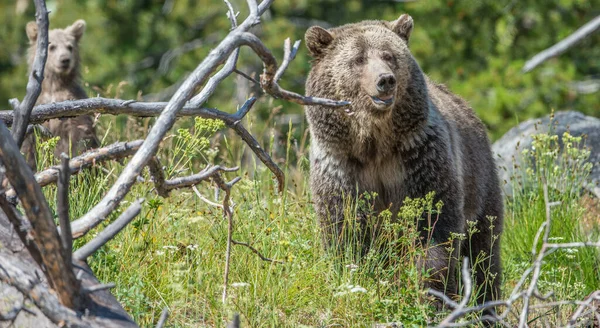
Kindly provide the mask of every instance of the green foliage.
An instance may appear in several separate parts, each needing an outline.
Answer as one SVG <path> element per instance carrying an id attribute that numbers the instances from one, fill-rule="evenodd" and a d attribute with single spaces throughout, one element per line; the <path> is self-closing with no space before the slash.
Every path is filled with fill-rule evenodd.
<path id="1" fill-rule="evenodd" d="M 585 147 L 583 138 L 566 133 L 560 138 L 556 135 L 541 134 L 534 136 L 532 149 L 523 151 L 525 160 L 523 173 L 514 177 L 514 198 L 508 200 L 503 243 L 503 255 L 511 259 L 507 268 L 507 280 L 517 280 L 523 267 L 530 265 L 533 244 L 538 251 L 541 246 L 541 241 L 534 245 L 534 238 L 538 230 L 546 220 L 546 214 L 543 187 L 548 185 L 549 202 L 557 202 L 551 209 L 552 222 L 549 241 L 563 243 L 596 240 L 600 232 L 597 225 L 585 231 L 580 221 L 583 214 L 581 187 L 591 171 L 591 164 L 584 161 L 590 156 L 590 151 Z M 597 269 L 600 253 L 596 248 L 568 248 L 558 250 L 545 257 L 539 287 L 542 294 L 552 291 L 569 299 L 580 299 L 596 289 L 600 281 L 600 275 Z"/>
<path id="2" fill-rule="evenodd" d="M 273 5 L 257 33 L 279 59 L 282 55 L 282 45 L 285 38 L 302 39 L 306 29 L 314 23 L 336 25 L 368 19 L 393 20 L 406 11 L 415 19 L 415 29 L 411 39 L 411 49 L 424 71 L 435 80 L 446 84 L 455 92 L 467 99 L 489 128 L 494 139 L 500 136 L 517 122 L 548 113 L 549 109 L 572 109 L 591 114 L 600 112 L 597 94 L 578 94 L 571 86 L 572 82 L 600 75 L 600 33 L 593 34 L 572 49 L 528 74 L 519 72 L 525 60 L 562 39 L 595 16 L 594 8 L 600 7 L 600 0 L 500 1 L 421 1 L 398 3 L 392 1 L 278 0 Z M 87 21 L 88 27 L 82 42 L 83 80 L 90 96 L 99 95 L 126 98 L 169 99 L 170 93 L 158 93 L 183 79 L 229 30 L 229 23 L 225 15 L 226 6 L 219 0 L 150 2 L 128 0 L 124 1 L 93 0 L 87 1 L 50 0 L 49 4 L 51 28 L 64 27 L 80 17 Z M 0 31 L 0 44 L 4 45 L 0 57 L 0 102 L 6 108 L 8 99 L 14 97 L 21 99 L 25 92 L 27 66 L 25 52 L 28 43 L 24 30 L 26 22 L 33 19 L 34 7 L 30 4 L 24 12 L 16 9 L 21 1 L 0 3 L 0 17 L 5 28 Z M 309 68 L 309 56 L 302 48 L 281 82 L 285 87 L 302 93 L 304 80 Z M 235 107 L 247 94 L 237 94 L 234 79 L 228 79 L 207 104 L 226 110 Z M 239 68 L 251 74 L 261 72 L 262 65 L 249 49 L 243 49 Z M 302 113 L 298 105 L 277 101 L 286 113 Z M 231 1 L 243 20 L 247 12 L 246 1 Z M 267 119 L 271 108 L 259 103 L 255 109 L 261 113 L 261 120 Z M 259 91 L 250 87 L 250 93 Z"/>

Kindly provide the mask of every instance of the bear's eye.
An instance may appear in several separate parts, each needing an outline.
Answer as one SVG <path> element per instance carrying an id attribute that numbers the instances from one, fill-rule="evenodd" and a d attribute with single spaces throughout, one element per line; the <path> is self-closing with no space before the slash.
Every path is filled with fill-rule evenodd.
<path id="1" fill-rule="evenodd" d="M 384 61 L 390 61 L 390 62 L 394 60 L 394 58 L 392 54 L 388 53 L 384 53 L 382 57 Z"/>
<path id="2" fill-rule="evenodd" d="M 364 64 L 365 60 L 363 56 L 359 56 L 354 59 L 354 64 L 359 65 L 360 65 Z"/>
<path id="3" fill-rule="evenodd" d="M 67 47 L 68 51 L 72 51 L 73 47 L 72 45 L 68 45 Z"/>
<path id="4" fill-rule="evenodd" d="M 49 49 L 50 51 L 54 51 L 56 47 L 56 46 L 51 44 L 50 46 L 49 44 Z"/>

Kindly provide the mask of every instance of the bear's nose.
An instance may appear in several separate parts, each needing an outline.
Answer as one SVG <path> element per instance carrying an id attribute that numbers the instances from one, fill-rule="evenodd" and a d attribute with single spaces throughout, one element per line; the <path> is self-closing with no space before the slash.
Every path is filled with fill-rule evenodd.
<path id="1" fill-rule="evenodd" d="M 61 64 L 64 66 L 68 66 L 70 63 L 70 58 L 66 58 L 61 60 Z"/>
<path id="2" fill-rule="evenodd" d="M 378 91 L 383 93 L 388 92 L 394 88 L 396 84 L 396 80 L 393 74 L 383 74 L 378 77 L 377 84 L 377 89 Z"/>

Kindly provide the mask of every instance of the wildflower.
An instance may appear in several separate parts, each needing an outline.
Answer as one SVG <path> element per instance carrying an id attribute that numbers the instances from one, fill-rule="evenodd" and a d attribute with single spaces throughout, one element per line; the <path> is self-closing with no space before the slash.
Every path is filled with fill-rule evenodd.
<path id="1" fill-rule="evenodd" d="M 238 288 L 250 286 L 250 284 L 245 282 L 236 282 L 231 284 L 231 287 Z"/>
<path id="2" fill-rule="evenodd" d="M 191 245 L 187 245 L 186 248 L 192 251 L 197 250 L 199 246 L 198 244 L 189 244 Z"/>
<path id="3" fill-rule="evenodd" d="M 367 291 L 366 289 L 362 287 L 357 285 L 358 286 L 356 286 L 351 289 L 350 288 L 350 293 L 358 293 L 358 292 L 362 293 L 366 293 Z"/>
<path id="4" fill-rule="evenodd" d="M 356 271 L 357 271 L 358 267 L 358 265 L 352 263 L 347 265 L 346 264 L 346 268 L 350 269 L 351 274 L 352 273 Z"/>

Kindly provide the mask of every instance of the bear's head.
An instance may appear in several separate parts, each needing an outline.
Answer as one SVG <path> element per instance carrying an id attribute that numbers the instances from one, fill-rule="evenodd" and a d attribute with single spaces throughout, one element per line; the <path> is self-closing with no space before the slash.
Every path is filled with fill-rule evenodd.
<path id="1" fill-rule="evenodd" d="M 413 19 L 408 15 L 404 14 L 394 21 L 364 21 L 359 23 L 345 25 L 327 30 L 316 26 L 309 28 L 305 35 L 306 45 L 313 59 L 313 68 L 307 82 L 307 91 L 310 95 L 342 100 L 352 101 L 352 109 L 360 111 L 365 110 L 373 114 L 389 113 L 405 94 L 413 73 L 420 71 L 408 48 L 408 43 L 413 27 Z"/>
<path id="2" fill-rule="evenodd" d="M 54 29 L 49 31 L 48 36 L 49 40 L 48 47 L 48 53 L 45 68 L 45 77 L 69 77 L 77 73 L 79 66 L 79 42 L 85 30 L 86 24 L 84 20 L 78 20 L 64 29 Z M 38 28 L 36 22 L 29 22 L 26 27 L 26 31 L 31 45 L 30 50 L 29 59 L 31 65 L 35 51 L 38 34 Z"/>

